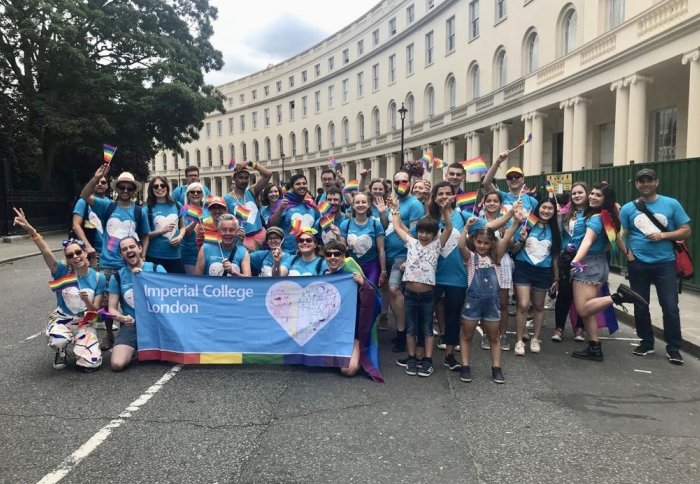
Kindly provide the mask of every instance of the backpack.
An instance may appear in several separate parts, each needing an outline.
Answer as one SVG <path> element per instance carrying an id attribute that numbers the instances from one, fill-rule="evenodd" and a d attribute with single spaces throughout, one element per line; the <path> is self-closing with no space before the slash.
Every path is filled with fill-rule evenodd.
<path id="1" fill-rule="evenodd" d="M 97 229 L 93 227 L 89 228 L 85 226 L 86 222 L 89 222 L 89 217 L 90 207 L 86 202 L 84 211 L 82 215 L 83 219 L 81 226 L 88 243 L 91 245 L 94 245 L 97 234 Z M 68 234 L 67 232 L 68 239 L 80 239 L 74 230 L 73 225 L 73 217 L 75 214 L 71 213 Z"/>

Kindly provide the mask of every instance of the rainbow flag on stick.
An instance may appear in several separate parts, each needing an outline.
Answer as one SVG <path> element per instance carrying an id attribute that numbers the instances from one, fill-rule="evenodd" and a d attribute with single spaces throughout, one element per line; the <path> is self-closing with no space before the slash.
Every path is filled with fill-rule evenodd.
<path id="1" fill-rule="evenodd" d="M 106 144 L 103 144 L 103 156 L 104 162 L 108 164 L 111 163 L 113 157 L 117 149 L 117 147 Z"/>
<path id="2" fill-rule="evenodd" d="M 318 209 L 321 216 L 323 216 L 331 212 L 332 206 L 329 202 L 325 201 L 323 201 L 318 204 Z"/>
<path id="3" fill-rule="evenodd" d="M 361 275 L 364 279 L 366 277 L 360 265 L 351 257 L 346 257 L 343 263 L 342 270 L 349 273 Z"/>
<path id="4" fill-rule="evenodd" d="M 228 169 L 232 169 L 235 168 L 236 164 L 235 158 L 231 158 L 228 164 Z"/>
<path id="5" fill-rule="evenodd" d="M 408 194 L 409 186 L 409 182 L 407 181 L 401 181 L 396 187 L 396 191 L 399 196 L 404 196 L 407 192 Z"/>
<path id="6" fill-rule="evenodd" d="M 339 163 L 336 158 L 336 157 L 333 156 L 329 158 L 329 164 L 333 170 L 337 170 Z"/>
<path id="7" fill-rule="evenodd" d="M 327 216 L 323 216 L 320 220 L 320 227 L 325 231 L 326 231 L 330 230 L 330 226 L 333 224 L 334 218 L 331 214 Z"/>
<path id="8" fill-rule="evenodd" d="M 530 212 L 526 220 L 526 225 L 528 230 L 530 230 L 539 222 L 539 218 L 533 213 L 535 212 Z"/>
<path id="9" fill-rule="evenodd" d="M 359 180 L 354 179 L 356 180 L 350 180 L 345 186 L 343 190 L 346 192 L 351 192 L 358 191 L 359 189 Z"/>
<path id="10" fill-rule="evenodd" d="M 181 208 L 180 215 L 185 217 L 191 219 L 196 222 L 200 221 L 203 215 L 203 211 L 201 207 L 192 205 L 185 205 Z"/>
<path id="11" fill-rule="evenodd" d="M 532 141 L 532 135 L 530 132 L 527 137 L 521 138 L 520 145 L 521 146 Z"/>
<path id="12" fill-rule="evenodd" d="M 204 243 L 217 244 L 218 246 L 221 242 L 221 236 L 219 232 L 214 230 L 209 229 L 205 229 L 204 234 Z"/>
<path id="13" fill-rule="evenodd" d="M 52 291 L 57 292 L 67 287 L 74 286 L 78 286 L 78 280 L 77 275 L 73 273 L 74 274 L 67 274 L 63 276 L 48 282 L 49 287 Z"/>
<path id="14" fill-rule="evenodd" d="M 479 156 L 474 158 L 460 162 L 460 163 L 464 168 L 467 173 L 471 175 L 478 175 L 485 174 L 488 170 L 485 162 L 481 156 Z"/>
<path id="15" fill-rule="evenodd" d="M 252 211 L 248 209 L 244 206 L 240 204 L 237 204 L 234 210 L 234 214 L 240 221 L 245 222 L 247 221 L 250 216 L 251 212 Z"/>
<path id="16" fill-rule="evenodd" d="M 430 173 L 432 168 L 432 159 L 433 157 L 431 152 L 425 154 L 418 160 L 424 165 L 425 169 L 428 173 Z"/>
<path id="17" fill-rule="evenodd" d="M 441 158 L 437 157 L 433 157 L 432 160 L 432 167 L 435 169 L 443 169 L 444 167 L 444 162 Z"/>
<path id="18" fill-rule="evenodd" d="M 296 219 L 292 221 L 290 229 L 290 234 L 297 235 L 301 233 L 302 225 L 301 219 Z"/>
<path id="19" fill-rule="evenodd" d="M 547 192 L 549 198 L 556 198 L 554 190 L 550 180 L 545 180 L 544 182 L 544 186 Z"/>
<path id="20" fill-rule="evenodd" d="M 462 210 L 468 210 L 476 204 L 477 197 L 478 193 L 476 190 L 472 192 L 467 192 L 456 195 L 455 198 L 456 205 Z"/>

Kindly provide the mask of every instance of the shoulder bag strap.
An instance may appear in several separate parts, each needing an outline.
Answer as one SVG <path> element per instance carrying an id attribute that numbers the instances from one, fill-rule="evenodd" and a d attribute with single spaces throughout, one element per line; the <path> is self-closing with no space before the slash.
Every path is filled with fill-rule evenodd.
<path id="1" fill-rule="evenodd" d="M 668 231 L 649 210 L 644 202 L 640 198 L 634 201 L 635 208 L 641 212 L 648 217 L 651 222 L 662 232 L 668 232 Z"/>

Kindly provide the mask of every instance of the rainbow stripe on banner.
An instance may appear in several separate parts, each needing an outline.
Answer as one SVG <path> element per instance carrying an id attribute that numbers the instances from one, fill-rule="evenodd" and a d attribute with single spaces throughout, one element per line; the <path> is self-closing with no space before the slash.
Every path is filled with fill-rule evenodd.
<path id="1" fill-rule="evenodd" d="M 250 216 L 251 212 L 251 211 L 244 206 L 240 204 L 237 204 L 234 210 L 234 215 L 240 220 L 246 222 Z"/>
<path id="2" fill-rule="evenodd" d="M 359 180 L 354 179 L 356 180 L 351 180 L 345 185 L 343 190 L 346 192 L 351 192 L 358 191 L 359 189 Z"/>
<path id="3" fill-rule="evenodd" d="M 321 218 L 319 224 L 320 222 L 320 227 L 325 231 L 326 231 L 330 230 L 330 226 L 333 224 L 334 218 L 332 215 L 328 215 Z"/>
<path id="4" fill-rule="evenodd" d="M 396 191 L 399 196 L 403 196 L 407 194 L 409 189 L 409 182 L 405 181 L 401 181 L 396 187 Z"/>
<path id="5" fill-rule="evenodd" d="M 471 175 L 478 175 L 485 174 L 488 170 L 487 166 L 485 162 L 481 156 L 479 156 L 474 158 L 460 162 L 460 163 L 464 168 L 467 173 Z"/>
<path id="6" fill-rule="evenodd" d="M 117 147 L 106 144 L 103 144 L 103 156 L 104 162 L 108 164 L 111 163 L 113 157 L 117 149 Z"/>
<path id="7" fill-rule="evenodd" d="M 63 276 L 53 280 L 49 281 L 48 284 L 51 290 L 56 292 L 61 290 L 67 287 L 74 286 L 78 286 L 78 279 L 76 274 L 72 273 L 73 274 L 67 274 Z"/>

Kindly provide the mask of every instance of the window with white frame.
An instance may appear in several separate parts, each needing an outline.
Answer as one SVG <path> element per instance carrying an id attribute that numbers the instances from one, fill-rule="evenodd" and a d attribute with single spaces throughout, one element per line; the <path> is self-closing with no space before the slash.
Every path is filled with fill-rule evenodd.
<path id="1" fill-rule="evenodd" d="M 651 117 L 653 124 L 653 135 L 654 151 L 652 155 L 654 161 L 663 161 L 676 159 L 676 143 L 677 121 L 677 107 L 670 107 L 654 111 Z"/>
<path id="2" fill-rule="evenodd" d="M 241 146 L 241 151 L 243 160 L 247 160 L 248 159 L 247 154 L 247 146 L 245 142 L 243 142 Z"/>
<path id="3" fill-rule="evenodd" d="M 276 89 L 277 93 L 281 93 L 282 91 L 282 81 L 280 80 L 281 81 L 276 81 Z"/>
<path id="4" fill-rule="evenodd" d="M 451 76 L 448 78 L 447 85 L 448 109 L 451 110 L 455 109 L 456 105 L 456 81 L 454 76 Z"/>
<path id="5" fill-rule="evenodd" d="M 607 0 L 606 19 L 606 30 L 610 30 L 614 28 L 623 23 L 624 19 L 624 0 Z"/>
<path id="6" fill-rule="evenodd" d="M 209 122 L 208 121 L 205 125 L 206 140 L 207 139 L 211 139 L 211 123 Z"/>
<path id="7" fill-rule="evenodd" d="M 257 129 L 258 113 L 259 112 L 255 111 L 253 112 L 252 113 L 252 128 L 253 130 Z"/>
<path id="8" fill-rule="evenodd" d="M 320 64 L 316 64 L 314 67 L 315 77 L 317 77 L 317 78 L 321 75 L 321 71 Z"/>
<path id="9" fill-rule="evenodd" d="M 434 61 L 434 31 L 429 31 L 425 36 L 425 61 L 426 65 L 431 65 Z"/>
<path id="10" fill-rule="evenodd" d="M 454 51 L 456 46 L 455 31 L 455 15 L 446 20 L 446 52 L 450 53 Z"/>
<path id="11" fill-rule="evenodd" d="M 397 26 L 396 17 L 394 17 L 389 20 L 388 29 L 389 38 L 397 33 Z"/>
<path id="12" fill-rule="evenodd" d="M 309 152 L 309 137 L 308 132 L 305 128 L 302 133 L 303 143 L 304 154 L 308 154 Z"/>
<path id="13" fill-rule="evenodd" d="M 469 40 L 473 39 L 479 36 L 479 0 L 471 0 L 469 4 Z"/>
<path id="14" fill-rule="evenodd" d="M 507 62 L 506 51 L 502 48 L 498 50 L 495 59 L 495 82 L 496 88 L 501 88 L 507 84 Z"/>
<path id="15" fill-rule="evenodd" d="M 223 135 L 223 122 L 222 120 L 218 120 L 217 123 L 217 137 L 222 137 Z"/>
<path id="16" fill-rule="evenodd" d="M 305 83 L 306 83 L 308 79 L 308 75 L 306 70 L 303 70 L 301 73 L 302 82 Z"/>
<path id="17" fill-rule="evenodd" d="M 230 143 L 229 150 L 229 155 L 230 159 L 235 159 L 235 145 L 231 144 Z"/>
<path id="18" fill-rule="evenodd" d="M 350 134 L 349 129 L 349 122 L 347 118 L 344 118 L 342 122 L 342 127 L 341 125 L 342 130 L 343 144 L 348 146 L 349 142 L 349 138 Z"/>
<path id="19" fill-rule="evenodd" d="M 332 121 L 329 125 L 328 129 L 329 143 L 329 147 L 331 148 L 335 148 L 336 144 L 336 139 L 335 126 L 333 122 Z"/>
<path id="20" fill-rule="evenodd" d="M 428 118 L 434 117 L 435 113 L 435 91 L 433 86 L 429 86 L 426 92 L 426 99 Z"/>
<path id="21" fill-rule="evenodd" d="M 282 117 L 282 106 L 281 104 L 276 106 L 277 122 L 277 124 L 281 124 L 283 120 Z"/>
<path id="22" fill-rule="evenodd" d="M 413 74 L 414 68 L 414 44 L 409 44 L 406 48 L 406 74 L 409 75 Z"/>
<path id="23" fill-rule="evenodd" d="M 222 146 L 219 146 L 218 149 L 219 160 L 219 164 L 222 165 L 224 164 L 224 150 Z"/>
<path id="24" fill-rule="evenodd" d="M 207 158 L 208 166 L 211 167 L 213 166 L 213 153 L 211 148 L 207 148 Z"/>
<path id="25" fill-rule="evenodd" d="M 363 72 L 359 72 L 358 74 L 357 72 L 357 97 L 362 97 L 364 93 L 364 74 Z"/>
<path id="26" fill-rule="evenodd" d="M 244 93 L 239 95 L 239 102 L 240 104 L 244 104 L 245 102 L 245 95 Z"/>
<path id="27" fill-rule="evenodd" d="M 349 49 L 345 49 L 342 51 L 343 63 L 344 64 L 350 63 L 349 62 Z"/>
<path id="28" fill-rule="evenodd" d="M 320 126 L 315 127 L 315 138 L 317 151 L 321 151 L 322 147 L 322 132 Z"/>
<path id="29" fill-rule="evenodd" d="M 349 100 L 349 80 L 347 79 L 343 79 L 342 82 L 342 100 L 343 104 L 346 104 Z"/>
<path id="30" fill-rule="evenodd" d="M 196 162 L 196 166 L 201 167 L 201 153 L 199 149 L 197 149 L 195 153 Z"/>
<path id="31" fill-rule="evenodd" d="M 252 100 L 256 100 L 257 98 L 257 90 L 255 89 L 254 88 L 251 92 L 251 96 Z"/>
<path id="32" fill-rule="evenodd" d="M 372 133 L 374 137 L 376 137 L 380 136 L 380 116 L 379 109 L 375 107 L 375 108 L 372 113 Z"/>
<path id="33" fill-rule="evenodd" d="M 231 107 L 233 106 L 233 98 L 228 98 L 228 106 Z"/>
<path id="34" fill-rule="evenodd" d="M 357 53 L 358 57 L 362 55 L 364 52 L 364 40 L 358 40 L 357 43 Z"/>
<path id="35" fill-rule="evenodd" d="M 379 29 L 375 29 L 372 33 L 372 41 L 373 47 L 378 45 L 379 43 Z"/>
<path id="36" fill-rule="evenodd" d="M 480 95 L 480 70 L 478 64 L 474 64 L 470 71 L 470 89 L 471 99 L 477 99 Z"/>
<path id="37" fill-rule="evenodd" d="M 413 23 L 415 19 L 415 7 L 413 3 L 406 8 L 406 21 L 407 25 L 409 25 Z"/>
<path id="38" fill-rule="evenodd" d="M 411 125 L 415 123 L 415 98 L 411 94 L 407 99 L 406 104 L 406 108 L 408 112 L 407 114 L 408 116 L 409 125 Z"/>
<path id="39" fill-rule="evenodd" d="M 264 111 L 264 127 L 269 127 L 270 123 L 269 108 L 265 108 Z"/>
<path id="40" fill-rule="evenodd" d="M 296 146 L 297 146 L 295 133 L 292 132 L 290 135 L 290 144 L 292 152 L 292 156 L 296 156 L 297 152 Z"/>
<path id="41" fill-rule="evenodd" d="M 533 31 L 529 33 L 526 39 L 525 44 L 526 74 L 532 73 L 538 69 L 538 37 L 537 33 Z"/>
<path id="42" fill-rule="evenodd" d="M 575 9 L 571 8 L 564 14 L 562 33 L 562 44 L 563 48 L 562 51 L 563 55 L 566 55 L 573 51 L 576 47 L 577 19 L 577 13 Z"/>
<path id="43" fill-rule="evenodd" d="M 321 93 L 319 89 L 317 92 L 316 90 L 314 94 L 315 106 L 315 113 L 320 113 L 321 109 Z"/>
<path id="44" fill-rule="evenodd" d="M 260 155 L 259 144 L 257 140 L 254 140 L 253 142 L 254 160 L 256 161 L 260 160 Z"/>
<path id="45" fill-rule="evenodd" d="M 271 147 L 271 142 L 270 138 L 266 138 L 264 142 L 265 144 L 266 160 L 270 161 L 271 159 L 272 152 Z"/>
<path id="46" fill-rule="evenodd" d="M 372 88 L 373 92 L 377 91 L 379 88 L 379 64 L 374 64 L 372 67 Z"/>
<path id="47" fill-rule="evenodd" d="M 289 102 L 289 119 L 290 121 L 294 121 L 295 119 L 295 101 L 293 100 Z"/>
<path id="48" fill-rule="evenodd" d="M 328 60 L 328 70 L 329 72 L 333 70 L 334 68 L 334 57 L 329 57 Z"/>
<path id="49" fill-rule="evenodd" d="M 395 82 L 396 78 L 396 56 L 397 55 L 393 54 L 389 56 L 389 59 L 388 80 L 390 84 Z"/>
<path id="50" fill-rule="evenodd" d="M 295 83 L 295 79 L 294 76 L 289 76 L 288 81 L 289 88 L 293 88 Z"/>
<path id="51" fill-rule="evenodd" d="M 328 85 L 328 108 L 330 109 L 334 107 L 334 85 L 330 85 L 329 87 Z"/>
<path id="52" fill-rule="evenodd" d="M 397 110 L 396 103 L 392 101 L 391 101 L 389 105 L 388 111 L 389 127 L 391 131 L 396 131 L 397 127 Z"/>
<path id="53" fill-rule="evenodd" d="M 283 139 L 281 135 L 278 135 L 277 142 L 278 140 L 278 153 L 284 153 L 284 144 Z"/>
<path id="54" fill-rule="evenodd" d="M 361 112 L 358 116 L 358 139 L 361 143 L 365 140 L 364 129 L 365 131 L 364 116 Z"/>
<path id="55" fill-rule="evenodd" d="M 229 128 L 228 133 L 229 135 L 233 135 L 234 133 L 234 119 L 233 117 L 229 117 L 228 120 L 228 126 Z"/>
<path id="56" fill-rule="evenodd" d="M 265 85 L 263 89 L 264 91 L 264 95 L 267 96 L 269 95 L 269 87 L 267 84 L 266 87 Z"/>
<path id="57" fill-rule="evenodd" d="M 495 17 L 496 23 L 506 18 L 507 14 L 507 0 L 495 0 Z"/>
<path id="58" fill-rule="evenodd" d="M 308 101 L 307 96 L 303 96 L 302 99 L 302 117 L 306 117 L 308 113 Z"/>
<path id="59" fill-rule="evenodd" d="M 246 127 L 245 124 L 245 115 L 240 115 L 239 121 L 240 131 L 241 133 L 245 132 Z"/>

